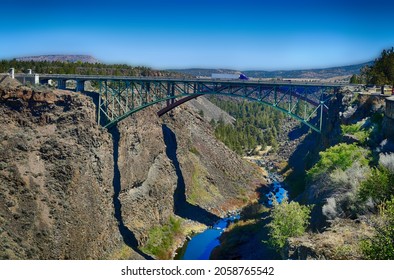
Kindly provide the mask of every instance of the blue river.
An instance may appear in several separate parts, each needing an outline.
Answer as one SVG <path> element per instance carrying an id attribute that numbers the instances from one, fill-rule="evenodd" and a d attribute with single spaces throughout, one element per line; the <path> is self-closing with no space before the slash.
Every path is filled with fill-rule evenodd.
<path id="1" fill-rule="evenodd" d="M 187 242 L 181 250 L 178 250 L 178 252 L 184 252 L 183 254 L 176 256 L 176 259 L 189 260 L 209 260 L 210 254 L 214 248 L 220 245 L 219 238 L 226 228 L 233 222 L 240 218 L 240 214 L 235 214 L 235 215 L 221 219 L 211 228 L 209 228 L 202 232 L 192 237 L 190 241 Z M 271 181 L 269 193 L 266 195 L 268 199 L 268 205 L 271 207 L 274 195 L 279 204 L 287 195 L 287 191 L 282 187 L 277 178 L 273 174 L 269 177 Z M 186 249 L 184 248 L 186 245 Z"/>

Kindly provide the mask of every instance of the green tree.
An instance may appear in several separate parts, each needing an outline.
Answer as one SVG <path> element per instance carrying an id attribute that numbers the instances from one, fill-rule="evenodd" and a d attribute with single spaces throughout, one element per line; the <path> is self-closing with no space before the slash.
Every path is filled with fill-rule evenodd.
<path id="1" fill-rule="evenodd" d="M 260 144 L 263 148 L 268 145 L 277 146 L 277 142 L 278 132 L 281 126 L 283 118 L 283 113 L 277 111 L 255 102 L 222 100 L 216 97 L 211 97 L 209 100 L 232 116 L 237 120 L 232 124 L 224 124 L 223 120 L 218 121 L 215 127 L 215 136 L 231 149 L 240 154 L 248 153 Z"/>
<path id="2" fill-rule="evenodd" d="M 365 73 L 367 78 L 368 83 L 379 85 L 384 86 L 382 85 L 390 84 L 394 86 L 394 48 L 387 50 L 383 50 L 379 58 L 375 59 L 374 65 L 366 69 Z"/>
<path id="3" fill-rule="evenodd" d="M 286 244 L 288 238 L 301 236 L 305 231 L 309 223 L 311 208 L 310 206 L 305 206 L 293 201 L 289 203 L 287 200 L 283 200 L 280 204 L 274 201 L 274 206 L 271 213 L 271 222 L 267 225 L 269 229 L 269 237 L 268 244 L 279 252 L 283 249 Z"/>
<path id="4" fill-rule="evenodd" d="M 353 84 L 359 84 L 363 83 L 363 81 L 361 77 L 361 76 L 354 74 L 353 74 L 350 79 L 350 83 Z"/>

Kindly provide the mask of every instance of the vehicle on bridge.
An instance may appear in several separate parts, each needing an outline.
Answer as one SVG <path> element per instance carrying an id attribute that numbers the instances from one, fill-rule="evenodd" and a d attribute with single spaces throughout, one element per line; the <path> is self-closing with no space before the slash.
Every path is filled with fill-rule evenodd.
<path id="1" fill-rule="evenodd" d="M 227 80 L 249 80 L 249 78 L 245 75 L 241 73 L 242 74 L 238 74 L 220 73 L 212 73 L 211 76 L 212 79 Z"/>

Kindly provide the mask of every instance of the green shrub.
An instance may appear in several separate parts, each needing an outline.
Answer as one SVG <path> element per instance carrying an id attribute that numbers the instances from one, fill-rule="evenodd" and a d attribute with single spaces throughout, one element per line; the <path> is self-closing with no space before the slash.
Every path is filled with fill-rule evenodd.
<path id="1" fill-rule="evenodd" d="M 360 123 L 355 123 L 357 124 L 347 125 L 341 125 L 342 134 L 353 134 L 360 131 L 362 126 L 362 124 Z"/>
<path id="2" fill-rule="evenodd" d="M 155 256 L 160 259 L 170 259 L 172 250 L 174 245 L 174 241 L 178 236 L 182 234 L 181 223 L 181 219 L 173 217 L 170 217 L 169 221 L 166 225 L 160 226 L 155 227 L 150 230 L 148 236 L 148 240 L 145 246 L 143 246 L 142 250 L 147 253 Z"/>
<path id="3" fill-rule="evenodd" d="M 271 213 L 272 221 L 267 225 L 269 229 L 269 237 L 268 244 L 279 252 L 284 248 L 288 238 L 293 237 L 301 236 L 305 231 L 309 223 L 311 208 L 310 206 L 303 206 L 298 203 L 293 201 L 289 203 L 287 200 L 283 200 L 281 204 L 275 203 Z"/>
<path id="4" fill-rule="evenodd" d="M 341 125 L 342 134 L 345 135 L 345 134 L 354 136 L 362 145 L 365 145 L 370 137 L 371 135 L 372 129 L 366 129 L 362 128 L 363 123 L 355 123 L 357 124 L 347 125 Z"/>
<path id="5" fill-rule="evenodd" d="M 369 161 L 368 159 L 369 155 L 369 151 L 365 149 L 354 144 L 348 144 L 342 143 L 335 146 L 329 148 L 325 151 L 319 153 L 320 159 L 307 173 L 308 179 L 313 180 L 317 178 L 320 175 L 334 171 L 336 169 L 346 170 L 347 168 L 351 167 L 354 162 L 359 162 L 361 166 L 368 165 Z"/>
<path id="6" fill-rule="evenodd" d="M 394 194 L 394 174 L 387 168 L 381 165 L 379 167 L 373 168 L 371 174 L 366 180 L 362 182 L 359 191 L 359 196 L 363 202 L 371 198 L 376 204 L 380 204 L 382 202 L 391 198 Z"/>
<path id="7" fill-rule="evenodd" d="M 196 147 L 195 146 L 191 146 L 189 150 L 190 152 L 198 156 L 199 154 L 200 156 L 200 154 Z"/>
<path id="8" fill-rule="evenodd" d="M 394 197 L 393 197 L 383 205 L 380 215 L 379 220 L 375 222 L 374 226 L 376 233 L 372 238 L 361 241 L 361 249 L 367 259 L 388 260 L 394 260 Z"/>

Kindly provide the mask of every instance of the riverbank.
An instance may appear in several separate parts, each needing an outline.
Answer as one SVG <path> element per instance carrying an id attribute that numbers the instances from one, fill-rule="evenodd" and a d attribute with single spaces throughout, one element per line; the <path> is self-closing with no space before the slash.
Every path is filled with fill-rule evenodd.
<path id="1" fill-rule="evenodd" d="M 197 260 L 220 259 L 277 259 L 280 257 L 275 251 L 268 247 L 264 240 L 268 240 L 268 231 L 265 226 L 269 219 L 269 208 L 274 199 L 280 203 L 286 195 L 287 192 L 282 187 L 278 180 L 277 175 L 272 174 L 268 174 L 267 179 L 270 184 L 260 190 L 260 198 L 257 200 L 241 209 L 239 213 L 235 213 L 228 217 L 220 219 L 214 226 L 194 236 L 179 249 L 177 251 L 176 259 Z"/>
<path id="2" fill-rule="evenodd" d="M 239 214 L 235 214 L 228 217 L 223 218 L 218 221 L 211 227 L 191 237 L 182 247 L 177 250 L 177 255 L 175 259 L 192 260 L 209 260 L 212 250 L 216 247 L 220 245 L 219 238 L 221 235 L 229 225 L 240 218 Z"/>
<path id="3" fill-rule="evenodd" d="M 259 201 L 244 208 L 240 214 L 240 220 L 230 226 L 220 237 L 220 245 L 214 249 L 211 255 L 211 259 L 230 260 L 235 260 L 239 259 L 246 260 L 281 259 L 280 255 L 273 249 L 269 247 L 266 241 L 269 239 L 267 225 L 270 221 L 269 209 L 275 199 L 279 204 L 287 195 L 287 191 L 284 189 L 279 181 L 279 176 L 275 174 L 268 174 L 268 182 L 271 182 L 266 189 L 262 190 Z"/>
<path id="4" fill-rule="evenodd" d="M 213 251 L 210 258 L 217 260 L 263 260 L 267 259 L 271 260 L 280 259 L 280 255 L 263 241 L 268 240 L 268 231 L 266 224 L 269 222 L 268 213 L 264 213 L 261 218 L 253 219 L 248 219 L 239 221 L 235 224 L 231 225 L 226 232 L 224 232 L 220 238 L 220 246 L 216 247 Z"/>

